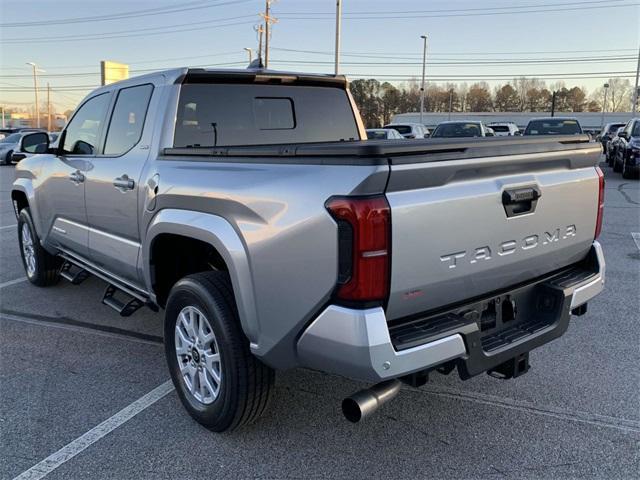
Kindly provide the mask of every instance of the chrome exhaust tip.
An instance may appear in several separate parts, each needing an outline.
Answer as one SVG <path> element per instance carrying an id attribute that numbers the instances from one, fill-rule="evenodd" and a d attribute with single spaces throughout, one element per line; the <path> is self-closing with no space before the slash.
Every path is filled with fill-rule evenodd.
<path id="1" fill-rule="evenodd" d="M 356 423 L 365 418 L 371 415 L 383 404 L 394 398 L 400 390 L 401 382 L 396 379 L 391 379 L 377 384 L 369 388 L 357 392 L 342 401 L 342 411 L 345 418 L 352 423 Z"/>

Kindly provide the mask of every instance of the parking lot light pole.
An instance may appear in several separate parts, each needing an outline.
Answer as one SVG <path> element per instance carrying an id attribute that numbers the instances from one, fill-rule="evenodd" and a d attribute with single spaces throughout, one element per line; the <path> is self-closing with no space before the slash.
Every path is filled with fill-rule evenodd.
<path id="1" fill-rule="evenodd" d="M 448 118 L 449 122 L 451 120 L 452 106 L 452 100 L 454 91 L 452 87 L 449 91 L 449 111 Z"/>
<path id="2" fill-rule="evenodd" d="M 423 50 L 422 73 L 421 87 L 420 110 L 420 123 L 424 125 L 423 120 L 424 111 L 425 91 L 425 80 L 426 62 L 427 40 L 427 35 L 423 35 L 419 38 L 423 38 Z"/>
<path id="3" fill-rule="evenodd" d="M 640 94 L 639 87 L 640 64 L 640 48 L 639 46 L 637 65 L 636 71 L 634 91 L 633 98 L 633 107 L 632 109 L 633 113 L 636 113 Z"/>
<path id="4" fill-rule="evenodd" d="M 605 83 L 604 86 L 604 96 L 602 108 L 601 127 L 601 131 L 604 127 L 604 121 L 606 106 L 607 96 L 607 92 L 609 87 L 609 83 Z"/>
<path id="5" fill-rule="evenodd" d="M 252 60 L 252 49 L 248 47 L 244 47 L 244 49 L 248 54 L 249 64 L 251 64 Z"/>
<path id="6" fill-rule="evenodd" d="M 39 103 L 38 105 L 38 95 L 37 72 L 37 65 L 33 62 L 28 62 L 25 64 L 32 66 L 33 72 L 34 87 L 35 99 L 35 105 L 36 127 L 40 129 Z"/>
<path id="7" fill-rule="evenodd" d="M 340 52 L 341 29 L 342 4 L 341 0 L 336 0 L 336 22 L 335 45 L 335 57 L 334 62 L 335 64 L 334 73 L 336 76 L 339 74 Z"/>

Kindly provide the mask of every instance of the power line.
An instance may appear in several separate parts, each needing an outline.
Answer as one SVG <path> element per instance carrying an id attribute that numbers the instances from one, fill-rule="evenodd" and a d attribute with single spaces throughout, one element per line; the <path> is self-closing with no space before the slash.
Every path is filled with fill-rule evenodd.
<path id="1" fill-rule="evenodd" d="M 489 55 L 517 55 L 540 54 L 555 54 L 578 53 L 594 53 L 611 52 L 636 51 L 636 48 L 619 48 L 615 49 L 576 50 L 537 51 L 522 51 L 522 50 L 510 52 L 471 52 L 467 51 L 463 52 L 431 52 L 429 56 L 440 56 L 449 55 L 453 56 L 460 55 L 476 55 L 480 56 Z M 400 58 L 397 53 L 389 52 L 341 52 L 341 55 L 357 57 L 361 57 L 380 58 L 386 56 L 393 58 Z M 302 53 L 329 55 L 333 56 L 334 52 L 313 50 L 305 50 L 285 48 L 278 48 L 272 47 L 273 50 Z M 421 57 L 422 53 L 403 53 L 402 55 Z"/>
<path id="2" fill-rule="evenodd" d="M 519 5 L 492 7 L 470 8 L 436 9 L 437 10 L 416 10 L 394 11 L 343 11 L 343 15 L 364 15 L 381 16 L 385 17 L 390 14 L 404 14 L 427 13 L 465 12 L 476 11 L 505 10 L 511 10 L 531 8 L 556 7 L 572 6 L 590 4 L 605 4 L 609 5 L 613 2 L 623 2 L 628 0 L 589 0 L 585 1 L 547 4 Z M 296 15 L 327 15 L 334 16 L 335 12 L 306 12 L 283 12 L 278 14 L 283 16 Z"/>
<path id="3" fill-rule="evenodd" d="M 163 35 L 184 32 L 190 32 L 198 30 L 206 30 L 231 26 L 253 24 L 255 21 L 248 21 L 244 22 L 238 22 L 222 24 L 217 24 L 194 28 L 192 27 L 174 30 L 167 30 L 168 27 L 153 27 L 152 30 L 160 30 L 162 31 L 143 32 L 139 29 L 134 33 L 120 35 L 104 34 L 100 34 L 93 36 L 73 36 L 53 38 L 54 37 L 44 37 L 28 38 L 4 40 L 3 44 L 21 44 L 48 43 L 52 41 L 61 42 L 74 42 L 80 40 L 88 41 L 95 40 L 101 40 L 119 38 L 126 38 L 142 36 L 148 36 Z M 185 25 L 194 25 L 192 23 Z"/>
<path id="4" fill-rule="evenodd" d="M 427 18 L 462 17 L 488 16 L 503 15 L 513 15 L 527 13 L 538 13 L 557 12 L 574 11 L 578 10 L 582 11 L 587 10 L 621 8 L 640 5 L 640 3 L 633 3 L 631 4 L 593 6 L 572 7 L 562 8 L 543 8 L 532 10 L 508 11 L 481 12 L 473 13 L 452 13 L 432 14 L 424 15 L 420 14 L 406 15 L 387 15 L 383 17 L 363 16 L 346 16 L 343 20 L 379 20 L 404 19 Z M 287 16 L 286 19 L 293 20 L 334 20 L 330 17 L 321 18 L 317 17 L 291 16 Z"/>
<path id="5" fill-rule="evenodd" d="M 451 61 L 433 61 L 428 63 L 431 67 L 474 66 L 532 65 L 580 63 L 601 63 L 636 62 L 636 56 L 627 56 L 623 57 L 588 57 L 541 59 L 515 59 L 503 60 L 495 59 L 469 60 L 455 59 Z M 358 66 L 378 66 L 387 68 L 397 66 L 411 66 L 422 65 L 418 62 L 386 62 L 341 62 L 345 65 Z M 98 71 L 90 72 L 58 73 L 45 73 L 38 76 L 45 78 L 86 77 L 99 75 Z M 299 60 L 286 60 L 274 60 L 278 63 L 306 65 L 328 65 L 334 63 L 329 61 Z M 244 60 L 234 62 L 212 63 L 191 66 L 200 66 L 204 67 L 245 65 Z M 163 69 L 166 67 L 155 67 L 157 68 L 137 69 L 130 70 L 131 73 L 145 73 Z M 31 74 L 9 74 L 0 76 L 0 78 L 30 78 Z"/>
<path id="6" fill-rule="evenodd" d="M 116 20 L 146 16 L 160 15 L 202 9 L 217 7 L 232 4 L 245 3 L 251 0 L 236 0 L 213 4 L 208 0 L 198 0 L 177 5 L 125 12 L 114 14 L 72 18 L 56 20 L 47 20 L 28 22 L 15 22 L 0 24 L 1 28 L 44 26 L 61 25 L 79 23 L 95 22 Z"/>

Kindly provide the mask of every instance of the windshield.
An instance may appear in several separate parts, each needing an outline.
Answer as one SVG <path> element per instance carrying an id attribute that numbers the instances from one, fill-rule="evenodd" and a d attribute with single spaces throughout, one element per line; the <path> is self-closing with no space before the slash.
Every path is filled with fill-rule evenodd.
<path id="1" fill-rule="evenodd" d="M 543 120 L 534 120 L 530 121 L 525 131 L 525 135 L 564 135 L 581 134 L 582 132 L 577 120 L 547 119 Z"/>
<path id="2" fill-rule="evenodd" d="M 431 137 L 437 138 L 468 137 L 477 137 L 482 136 L 479 123 L 448 123 L 446 124 L 442 124 L 437 126 Z"/>
<path id="3" fill-rule="evenodd" d="M 490 128 L 494 130 L 494 132 L 504 132 L 508 133 L 510 131 L 508 126 L 504 126 L 490 125 Z"/>
<path id="4" fill-rule="evenodd" d="M 637 121 L 635 124 L 631 134 L 632 137 L 640 136 L 640 121 Z"/>
<path id="5" fill-rule="evenodd" d="M 20 139 L 22 134 L 18 133 L 14 133 L 0 140 L 0 143 L 17 143 Z"/>
<path id="6" fill-rule="evenodd" d="M 608 133 L 617 132 L 618 128 L 623 127 L 624 127 L 624 124 L 617 123 L 615 124 L 611 124 L 608 129 L 607 131 Z"/>
<path id="7" fill-rule="evenodd" d="M 411 134 L 412 130 L 411 126 L 403 125 L 390 125 L 383 128 L 392 129 L 393 129 L 400 133 L 401 134 Z"/>

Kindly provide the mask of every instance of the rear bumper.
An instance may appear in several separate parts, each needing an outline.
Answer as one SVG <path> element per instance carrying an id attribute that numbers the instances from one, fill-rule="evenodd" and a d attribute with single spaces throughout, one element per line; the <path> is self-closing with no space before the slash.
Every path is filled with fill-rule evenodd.
<path id="1" fill-rule="evenodd" d="M 361 310 L 330 305 L 316 318 L 302 334 L 297 345 L 298 356 L 303 366 L 365 381 L 376 382 L 436 368 L 448 362 L 455 362 L 461 377 L 466 378 L 479 374 L 561 336 L 567 329 L 571 311 L 582 305 L 602 291 L 604 283 L 605 263 L 600 244 L 595 241 L 588 258 L 579 265 L 525 285 L 429 316 L 411 319 L 399 325 L 389 325 L 381 307 Z M 511 302 L 519 309 L 513 320 L 503 322 L 502 314 L 498 313 L 494 328 L 486 329 L 485 314 L 488 305 L 500 305 L 500 300 Z"/>

